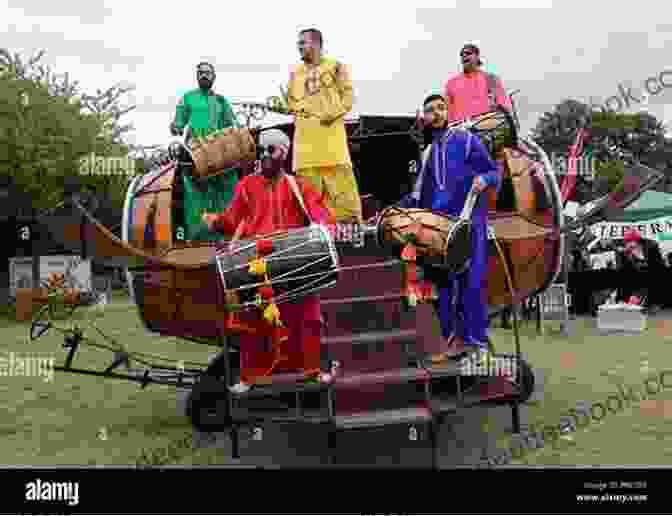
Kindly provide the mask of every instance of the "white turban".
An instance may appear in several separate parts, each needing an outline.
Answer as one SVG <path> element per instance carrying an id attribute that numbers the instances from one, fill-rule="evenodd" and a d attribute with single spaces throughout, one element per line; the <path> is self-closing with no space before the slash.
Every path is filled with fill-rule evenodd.
<path id="1" fill-rule="evenodd" d="M 286 147 L 284 148 L 289 149 L 290 143 L 289 137 L 285 133 L 278 129 L 269 129 L 260 133 L 259 138 L 259 144 L 263 146 L 272 145 Z"/>

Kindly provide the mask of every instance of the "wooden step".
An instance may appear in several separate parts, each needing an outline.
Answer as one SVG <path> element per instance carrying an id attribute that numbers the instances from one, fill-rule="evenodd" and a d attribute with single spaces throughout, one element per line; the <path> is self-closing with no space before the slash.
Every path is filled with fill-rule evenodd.
<path id="1" fill-rule="evenodd" d="M 301 412 L 298 415 L 294 409 L 289 409 L 285 411 L 279 411 L 281 410 L 258 413 L 252 410 L 248 411 L 244 409 L 235 409 L 233 415 L 233 421 L 238 424 L 247 425 L 257 423 L 294 423 L 317 424 L 327 424 L 332 420 L 327 414 L 320 411 L 311 410 Z"/>
<path id="2" fill-rule="evenodd" d="M 365 344 L 370 344 L 383 341 L 392 341 L 407 340 L 414 343 L 417 337 L 417 332 L 414 328 L 409 330 L 400 330 L 381 332 L 367 332 L 351 335 L 347 335 L 331 337 L 326 337 L 322 339 L 322 346 Z"/>
<path id="3" fill-rule="evenodd" d="M 489 381 L 485 381 L 475 386 L 468 392 L 463 393 L 461 401 L 456 395 L 448 398 L 433 398 L 430 403 L 432 412 L 436 414 L 455 412 L 460 408 L 473 406 L 490 401 L 508 397 L 516 393 L 516 387 L 512 384 L 495 378 Z"/>
<path id="4" fill-rule="evenodd" d="M 304 375 L 290 373 L 288 374 L 278 374 L 272 376 L 271 383 L 265 384 L 255 384 L 251 389 L 244 393 L 238 394 L 233 394 L 234 399 L 246 399 L 272 396 L 289 392 L 314 392 L 323 391 L 329 389 L 332 384 L 328 383 L 309 382 L 303 381 Z"/>
<path id="5" fill-rule="evenodd" d="M 461 374 L 461 366 L 459 361 L 451 361 L 435 365 L 428 360 L 423 360 L 426 370 L 432 379 L 438 379 L 442 378 L 460 376 Z"/>
<path id="6" fill-rule="evenodd" d="M 432 421 L 432 413 L 428 408 L 422 407 L 411 407 L 399 409 L 382 410 L 362 412 L 344 415 L 337 415 L 335 418 L 335 425 L 339 429 L 373 428 L 396 424 L 413 423 L 424 423 Z"/>
<path id="7" fill-rule="evenodd" d="M 361 373 L 347 373 L 342 376 L 335 377 L 335 388 L 350 388 L 370 385 L 389 384 L 400 384 L 412 382 L 425 382 L 430 380 L 430 375 L 427 370 L 420 368 L 405 368 L 401 369 L 391 369 L 380 371 Z"/>

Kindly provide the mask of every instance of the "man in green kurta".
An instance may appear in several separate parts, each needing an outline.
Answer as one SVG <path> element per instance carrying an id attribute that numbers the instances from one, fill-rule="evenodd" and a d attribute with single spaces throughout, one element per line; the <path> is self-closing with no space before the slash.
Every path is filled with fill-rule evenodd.
<path id="1" fill-rule="evenodd" d="M 224 96 L 214 93 L 212 89 L 216 76 L 214 68 L 211 64 L 203 62 L 197 66 L 197 79 L 199 87 L 188 92 L 182 97 L 176 109 L 175 118 L 170 128 L 173 135 L 181 135 L 188 123 L 191 131 L 191 138 L 201 138 L 221 129 L 240 126 L 230 103 Z M 208 229 L 201 221 L 203 211 L 212 212 L 221 212 L 227 207 L 233 195 L 234 189 L 239 177 L 239 168 L 230 168 L 219 175 L 197 180 L 185 174 L 182 177 L 184 193 L 185 240 L 220 240 L 222 235 Z"/>

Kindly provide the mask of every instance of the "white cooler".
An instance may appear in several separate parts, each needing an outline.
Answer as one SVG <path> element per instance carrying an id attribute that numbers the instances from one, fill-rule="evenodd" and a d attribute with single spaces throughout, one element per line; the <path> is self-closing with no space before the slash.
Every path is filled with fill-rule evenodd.
<path id="1" fill-rule="evenodd" d="M 647 326 L 647 317 L 641 306 L 621 303 L 619 304 L 604 304 L 598 307 L 598 315 L 597 324 L 599 330 L 635 332 L 641 332 L 645 330 Z"/>

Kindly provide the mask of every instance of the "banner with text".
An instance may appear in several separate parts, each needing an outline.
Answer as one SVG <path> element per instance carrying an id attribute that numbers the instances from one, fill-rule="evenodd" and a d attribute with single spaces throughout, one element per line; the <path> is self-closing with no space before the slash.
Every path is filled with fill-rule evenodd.
<path id="1" fill-rule="evenodd" d="M 633 223 L 621 222 L 603 222 L 590 227 L 591 231 L 598 237 L 602 239 L 622 239 L 625 232 L 629 229 L 635 229 L 640 232 L 643 238 L 656 239 L 665 234 L 672 233 L 672 217 L 664 217 L 642 222 Z"/>

